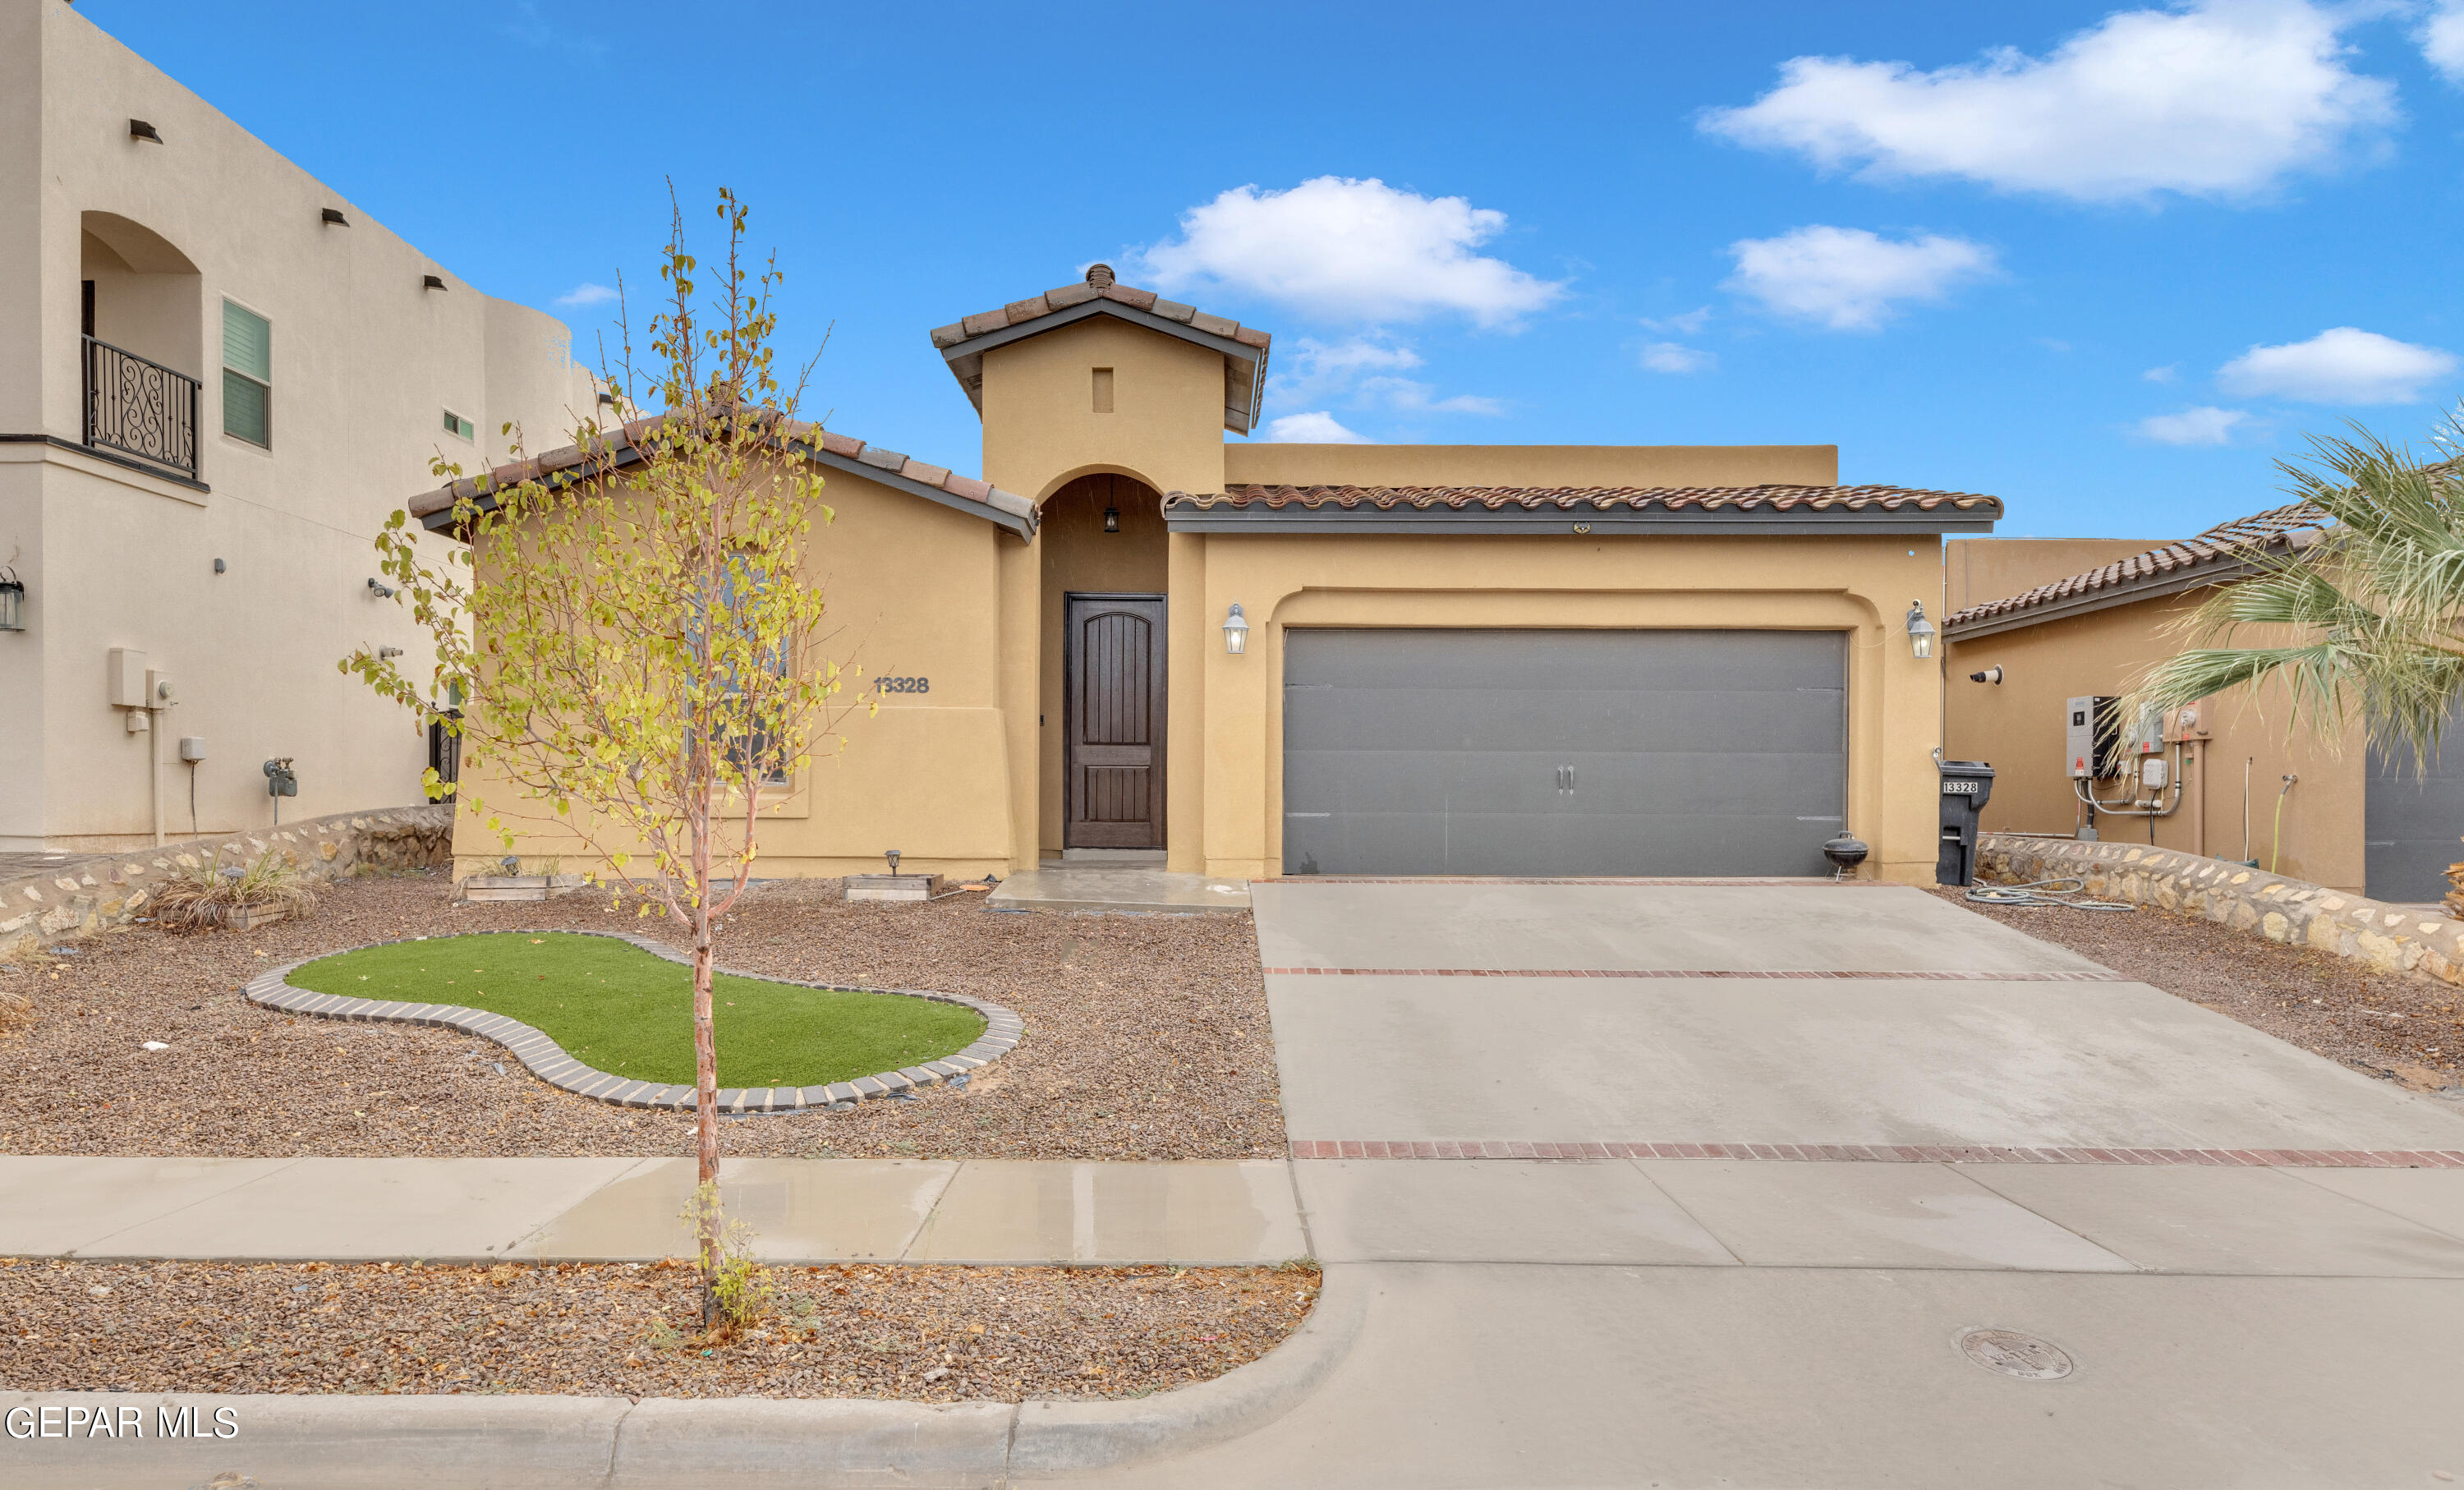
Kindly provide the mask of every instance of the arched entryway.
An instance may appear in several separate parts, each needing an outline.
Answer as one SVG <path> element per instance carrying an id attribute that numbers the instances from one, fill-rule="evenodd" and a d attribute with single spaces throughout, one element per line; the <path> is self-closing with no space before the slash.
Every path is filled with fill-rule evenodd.
<path id="1" fill-rule="evenodd" d="M 1042 505 L 1041 546 L 1045 632 L 1041 746 L 1041 834 L 1044 850 L 1161 851 L 1164 844 L 1167 537 L 1157 491 L 1130 475 L 1098 472 L 1076 478 Z"/>

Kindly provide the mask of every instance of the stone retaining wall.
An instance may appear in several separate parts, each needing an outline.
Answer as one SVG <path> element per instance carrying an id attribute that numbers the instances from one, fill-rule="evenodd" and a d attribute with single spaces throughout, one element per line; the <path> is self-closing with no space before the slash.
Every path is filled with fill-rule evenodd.
<path id="1" fill-rule="evenodd" d="M 2304 945 L 2366 963 L 2377 972 L 2407 972 L 2464 986 L 2464 923 L 2441 913 L 2404 909 L 2223 861 L 2142 844 L 1983 834 L 1978 841 L 1978 880 L 2010 885 L 2068 876 L 2081 879 L 2088 894 L 2205 917 L 2281 942 Z"/>
<path id="2" fill-rule="evenodd" d="M 32 955 L 42 947 L 85 936 L 142 917 L 153 887 L 198 868 L 219 854 L 223 863 L 246 865 L 275 849 L 310 880 L 324 880 L 367 869 L 442 866 L 451 862 L 451 803 L 333 815 L 281 826 L 115 854 L 74 852 L 57 864 L 0 880 L 0 962 Z"/>

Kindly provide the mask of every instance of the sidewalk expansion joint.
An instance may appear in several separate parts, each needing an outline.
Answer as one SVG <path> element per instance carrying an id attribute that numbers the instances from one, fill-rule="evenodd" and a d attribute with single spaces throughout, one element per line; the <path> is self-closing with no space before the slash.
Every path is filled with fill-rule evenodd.
<path id="1" fill-rule="evenodd" d="M 612 1106 L 659 1110 L 694 1110 L 698 1095 L 691 1085 L 639 1082 L 602 1071 L 576 1059 L 543 1032 L 505 1016 L 469 1007 L 359 998 L 300 989 L 286 982 L 288 974 L 316 960 L 369 948 L 441 937 L 397 938 L 338 950 L 272 968 L 251 979 L 243 991 L 249 1002 L 288 1014 L 363 1022 L 394 1022 L 450 1028 L 500 1045 L 535 1077 L 565 1091 Z M 729 1113 L 781 1113 L 827 1107 L 838 1101 L 878 1099 L 953 1079 L 928 1065 L 841 1082 L 795 1087 L 721 1088 L 714 1106 Z M 714 967 L 716 974 L 816 990 L 912 997 L 969 1007 L 986 1019 L 986 1029 L 978 1040 L 943 1061 L 983 1065 L 1015 1048 L 1024 1033 L 1022 1018 L 1002 1005 L 969 996 L 923 990 L 871 988 L 817 982 Z M 506 934 L 526 934 L 542 930 L 563 935 L 600 936 L 619 940 L 670 962 L 691 966 L 691 955 L 638 933 L 550 928 L 510 929 Z"/>

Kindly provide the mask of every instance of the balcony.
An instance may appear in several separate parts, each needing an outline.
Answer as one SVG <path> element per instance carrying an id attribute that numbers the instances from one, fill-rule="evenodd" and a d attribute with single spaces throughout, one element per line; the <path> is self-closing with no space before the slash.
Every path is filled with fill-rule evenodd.
<path id="1" fill-rule="evenodd" d="M 197 475 L 199 388 L 198 381 L 86 335 L 83 340 L 84 442 L 88 447 L 120 453 L 170 469 L 192 479 Z"/>

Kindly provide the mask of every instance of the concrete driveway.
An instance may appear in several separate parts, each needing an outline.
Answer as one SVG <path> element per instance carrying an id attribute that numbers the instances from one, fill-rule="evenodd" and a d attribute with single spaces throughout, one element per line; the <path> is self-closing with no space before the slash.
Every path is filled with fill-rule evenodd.
<path id="1" fill-rule="evenodd" d="M 2464 1324 L 2464 1167 L 2390 1167 L 2389 1150 L 2464 1150 L 2464 1116 L 2440 1100 L 2398 1091 L 1913 889 L 1881 887 L 1499 883 L 1260 884 L 1254 896 L 1305 1219 L 1334 1290 L 1367 1297 L 1357 1343 L 1314 1397 L 1266 1429 L 1130 1477 L 1174 1485 L 2434 1485 L 2464 1475 L 2464 1417 L 2453 1406 Z M 2012 1330 L 2050 1346 L 2005 1374 L 1983 1329 Z M 1540 1151 L 1625 1155 L 1568 1161 L 1436 1156 Z M 1986 1145 L 2028 1149 L 2030 1162 L 1993 1162 Z"/>

